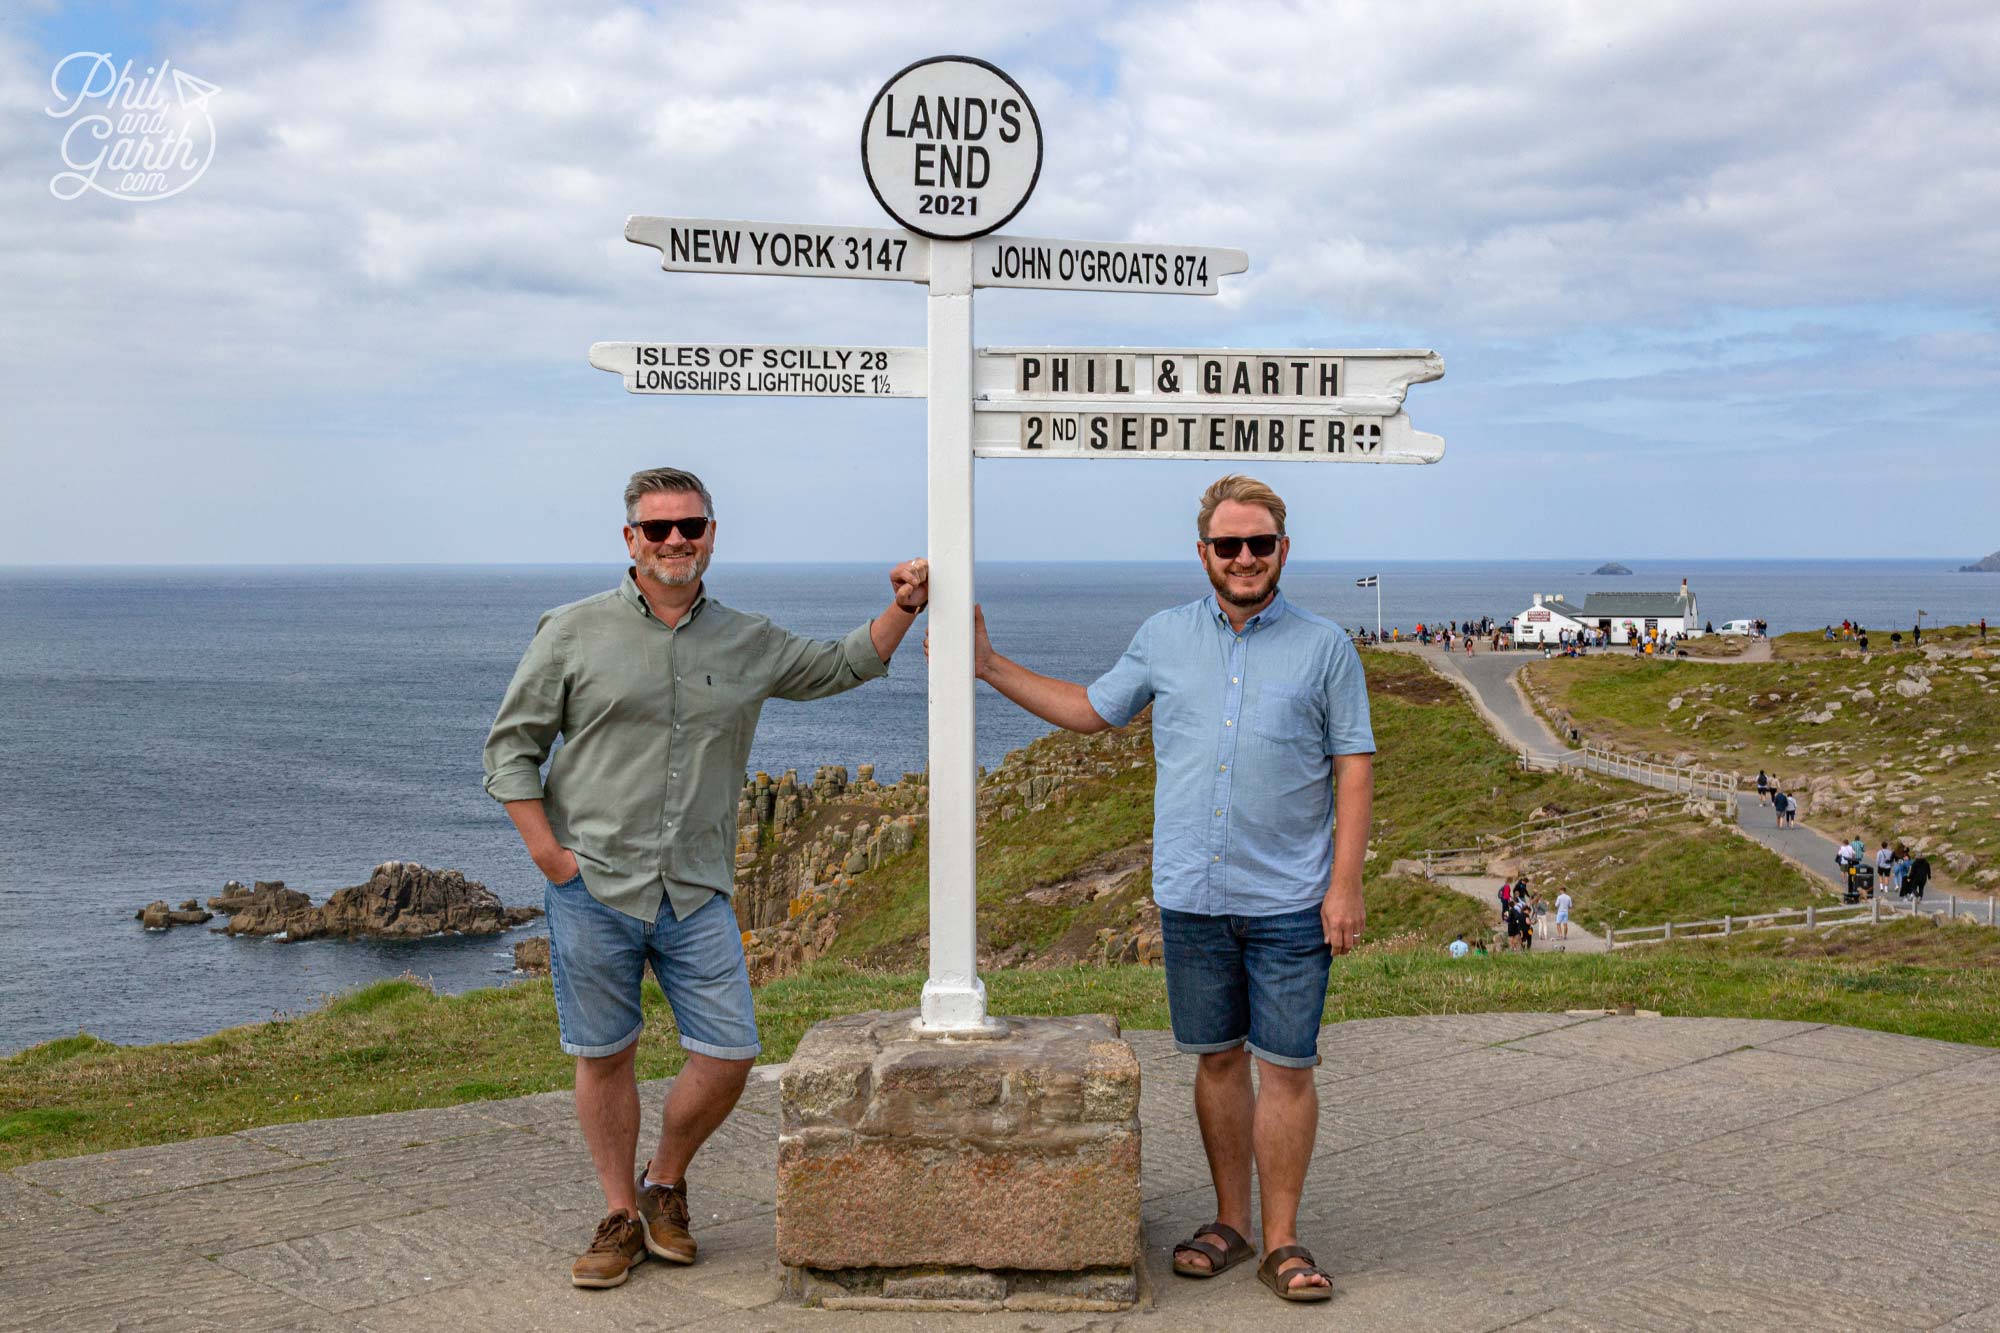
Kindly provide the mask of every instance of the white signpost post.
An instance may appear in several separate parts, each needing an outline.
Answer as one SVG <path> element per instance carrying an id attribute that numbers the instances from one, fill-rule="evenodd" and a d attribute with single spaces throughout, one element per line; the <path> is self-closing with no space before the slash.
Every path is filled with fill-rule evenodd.
<path id="1" fill-rule="evenodd" d="M 867 111 L 861 138 L 864 171 L 877 200 L 907 230 L 633 216 L 626 239 L 659 249 L 668 271 L 911 281 L 927 284 L 927 348 L 603 342 L 591 347 L 591 364 L 621 376 L 632 393 L 928 398 L 930 968 L 918 1021 L 923 1031 L 972 1032 L 993 1029 L 976 963 L 976 765 L 972 658 L 974 458 L 1181 458 L 1245 464 L 1268 461 L 1431 463 L 1443 457 L 1443 440 L 1414 430 L 1402 408 L 1407 387 L 1442 376 L 1442 360 L 1430 351 L 1143 348 L 974 348 L 972 292 L 979 286 L 1212 295 L 1220 278 L 1245 271 L 1248 257 L 1240 250 L 1147 243 L 1104 243 L 993 235 L 1027 202 L 1042 168 L 1041 124 L 1025 92 L 1000 70 L 974 58 L 941 57 L 914 63 L 887 82 Z"/>

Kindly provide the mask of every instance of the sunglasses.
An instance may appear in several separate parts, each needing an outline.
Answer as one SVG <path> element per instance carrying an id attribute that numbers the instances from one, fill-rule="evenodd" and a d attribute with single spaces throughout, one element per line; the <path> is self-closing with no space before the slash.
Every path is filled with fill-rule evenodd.
<path id="1" fill-rule="evenodd" d="M 1210 547 L 1218 557 L 1227 560 L 1234 560 L 1246 545 L 1253 557 L 1265 559 L 1274 553 L 1281 538 L 1278 534 L 1267 533 L 1247 537 L 1229 536 L 1203 538 L 1202 541 Z"/>
<path id="2" fill-rule="evenodd" d="M 689 518 L 645 520 L 634 520 L 631 525 L 642 533 L 646 540 L 656 544 L 664 542 L 677 529 L 686 541 L 693 542 L 702 538 L 710 521 L 707 517 L 698 516 Z"/>

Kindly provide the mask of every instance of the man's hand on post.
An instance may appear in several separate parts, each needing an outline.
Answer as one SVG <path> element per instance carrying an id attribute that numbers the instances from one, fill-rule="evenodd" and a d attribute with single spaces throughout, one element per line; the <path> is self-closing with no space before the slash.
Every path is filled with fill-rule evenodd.
<path id="1" fill-rule="evenodd" d="M 898 564 L 889 572 L 896 606 L 912 614 L 922 611 L 928 602 L 928 561 L 918 558 Z"/>

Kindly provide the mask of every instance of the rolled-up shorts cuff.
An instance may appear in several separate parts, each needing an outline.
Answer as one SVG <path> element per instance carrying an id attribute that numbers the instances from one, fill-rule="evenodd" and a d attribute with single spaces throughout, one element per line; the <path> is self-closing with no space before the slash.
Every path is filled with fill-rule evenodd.
<path id="1" fill-rule="evenodd" d="M 1286 1056 L 1267 1051 L 1251 1043 L 1246 1043 L 1251 1053 L 1257 1058 L 1275 1066 L 1291 1068 L 1315 1068 L 1321 1063 L 1321 1058 L 1317 1051 L 1305 1056 Z"/>
<path id="2" fill-rule="evenodd" d="M 618 1054 L 636 1042 L 643 1032 L 643 1020 L 625 1036 L 612 1044 L 597 1046 L 587 1046 L 575 1044 L 564 1040 L 559 1041 L 561 1049 L 568 1055 L 586 1058 L 601 1058 Z"/>
<path id="3" fill-rule="evenodd" d="M 1176 1039 L 1175 1048 L 1182 1053 L 1200 1055 L 1223 1052 L 1239 1048 L 1246 1044 L 1247 1037 L 1238 1037 L 1227 1041 L 1211 1043 L 1198 1043 L 1184 1042 Z"/>
<path id="4" fill-rule="evenodd" d="M 698 1040 L 682 1033 L 680 1043 L 685 1050 L 723 1060 L 737 1060 L 752 1059 L 761 1053 L 761 1043 L 755 1043 L 745 1046 L 722 1046 Z"/>

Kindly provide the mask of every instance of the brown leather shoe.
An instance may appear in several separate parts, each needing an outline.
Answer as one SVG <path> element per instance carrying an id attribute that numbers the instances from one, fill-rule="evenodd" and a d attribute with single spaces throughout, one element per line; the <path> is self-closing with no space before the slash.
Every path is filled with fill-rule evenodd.
<path id="1" fill-rule="evenodd" d="M 632 1217 L 622 1212 L 612 1212 L 599 1223 L 588 1249 L 572 1266 L 572 1285 L 585 1288 L 608 1288 L 623 1284 L 634 1266 L 646 1258 L 645 1226 L 641 1219 Z"/>
<path id="2" fill-rule="evenodd" d="M 650 1168 L 650 1160 L 637 1176 L 636 1187 L 638 1203 L 645 1226 L 645 1246 L 655 1256 L 678 1264 L 691 1264 L 695 1261 L 697 1246 L 689 1231 L 690 1215 L 685 1182 L 670 1186 L 647 1184 L 646 1170 Z"/>

